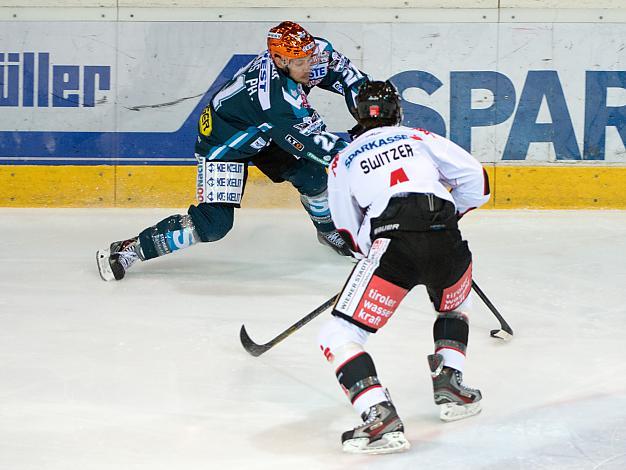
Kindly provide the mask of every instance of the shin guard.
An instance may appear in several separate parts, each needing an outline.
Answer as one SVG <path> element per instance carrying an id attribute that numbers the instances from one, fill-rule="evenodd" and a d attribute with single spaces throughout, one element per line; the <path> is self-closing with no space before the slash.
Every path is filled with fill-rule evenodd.
<path id="1" fill-rule="evenodd" d="M 174 251 L 188 247 L 198 242 L 199 238 L 192 220 L 189 215 L 173 215 L 146 229 L 139 234 L 139 240 L 145 260 L 165 255 Z"/>
<path id="2" fill-rule="evenodd" d="M 303 194 L 300 195 L 301 202 L 316 228 L 318 232 L 324 233 L 333 231 L 335 228 L 331 218 L 328 202 L 328 193 L 326 189 L 321 193 L 314 196 L 310 196 Z"/>
<path id="3" fill-rule="evenodd" d="M 358 412 L 362 414 L 372 406 L 383 401 L 387 400 L 384 390 L 378 378 L 375 366 L 371 357 L 368 353 L 361 349 L 361 351 L 349 358 L 338 367 L 335 372 L 337 379 L 350 401 Z"/>
<path id="4" fill-rule="evenodd" d="M 439 314 L 433 328 L 433 335 L 435 346 L 435 353 L 443 355 L 444 361 L 444 365 L 453 368 L 462 372 L 464 367 L 467 344 L 468 344 L 469 328 L 468 320 L 466 315 L 460 312 L 453 311 L 451 312 L 443 312 Z"/>

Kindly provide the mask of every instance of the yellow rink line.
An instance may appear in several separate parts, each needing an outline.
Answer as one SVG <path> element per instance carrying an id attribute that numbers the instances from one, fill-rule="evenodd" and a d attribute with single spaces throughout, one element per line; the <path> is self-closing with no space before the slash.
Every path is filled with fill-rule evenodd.
<path id="1" fill-rule="evenodd" d="M 194 202 L 195 184 L 195 166 L 22 166 L 0 165 L 0 207 L 185 207 Z M 486 208 L 581 209 L 626 209 L 626 166 L 582 166 L 573 164 L 558 166 L 515 166 L 485 165 L 490 177 L 492 197 Z M 299 198 L 289 183 L 273 184 L 255 168 L 250 168 L 243 207 L 299 207 Z"/>

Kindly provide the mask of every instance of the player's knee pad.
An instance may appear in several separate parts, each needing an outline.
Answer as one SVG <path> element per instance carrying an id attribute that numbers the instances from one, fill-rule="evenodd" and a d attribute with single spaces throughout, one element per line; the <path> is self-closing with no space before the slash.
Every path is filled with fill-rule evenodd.
<path id="1" fill-rule="evenodd" d="M 441 354 L 444 358 L 444 365 L 462 371 L 464 366 L 469 333 L 469 323 L 467 315 L 460 311 L 443 312 L 439 313 L 433 327 L 433 335 L 435 346 L 435 352 Z"/>
<path id="2" fill-rule="evenodd" d="M 349 358 L 350 354 L 355 354 L 363 351 L 363 347 L 368 339 L 369 333 L 358 326 L 337 317 L 331 317 L 323 325 L 318 335 L 318 342 L 323 353 L 328 361 L 332 364 L 339 364 Z"/>
<path id="3" fill-rule="evenodd" d="M 370 332 L 374 332 L 383 327 L 395 312 L 401 302 L 409 291 L 374 274 L 379 265 L 379 261 L 389 244 L 389 240 L 380 238 L 375 241 L 367 258 L 362 260 L 357 263 L 341 293 L 332 313 L 361 327 Z"/>
<path id="4" fill-rule="evenodd" d="M 381 388 L 372 358 L 364 349 L 364 344 L 369 334 L 357 326 L 339 318 L 335 317 L 326 322 L 322 328 L 319 335 L 320 348 L 327 360 L 335 370 L 335 374 L 341 387 L 353 404 L 367 392 L 372 392 L 377 389 Z"/>
<path id="5" fill-rule="evenodd" d="M 196 206 L 193 205 L 189 207 L 188 212 L 192 219 L 199 237 L 202 242 L 207 242 L 216 241 L 224 237 L 232 228 L 234 221 L 234 206 L 223 204 L 201 203 Z"/>
<path id="6" fill-rule="evenodd" d="M 167 254 L 180 249 L 186 248 L 194 244 L 198 241 L 198 235 L 195 229 L 192 219 L 187 215 L 181 215 L 177 214 L 168 217 L 155 225 L 146 229 L 139 234 L 139 242 L 145 260 L 150 259 Z"/>

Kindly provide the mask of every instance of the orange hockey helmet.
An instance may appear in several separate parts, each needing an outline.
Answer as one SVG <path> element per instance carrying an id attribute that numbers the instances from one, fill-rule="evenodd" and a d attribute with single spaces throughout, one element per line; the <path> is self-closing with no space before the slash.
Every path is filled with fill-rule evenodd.
<path id="1" fill-rule="evenodd" d="M 316 44 L 314 38 L 302 27 L 298 24 L 290 21 L 285 21 L 270 29 L 267 36 L 268 49 L 272 57 L 276 54 L 292 59 L 307 57 L 315 53 L 316 49 Z"/>

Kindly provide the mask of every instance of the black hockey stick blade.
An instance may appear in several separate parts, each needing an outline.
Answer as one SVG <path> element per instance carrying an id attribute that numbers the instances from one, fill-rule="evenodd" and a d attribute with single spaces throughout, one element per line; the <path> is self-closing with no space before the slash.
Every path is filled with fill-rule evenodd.
<path id="1" fill-rule="evenodd" d="M 242 345 L 246 351 L 250 354 L 255 357 L 259 356 L 268 350 L 273 346 L 269 344 L 260 345 L 256 343 L 251 339 L 246 330 L 243 324 L 240 331 L 240 340 Z"/>
<path id="2" fill-rule="evenodd" d="M 282 332 L 277 336 L 268 342 L 263 344 L 258 344 L 253 341 L 248 334 L 245 328 L 243 324 L 240 331 L 240 340 L 243 347 L 248 353 L 255 357 L 258 357 L 295 332 L 325 311 L 334 304 L 339 294 L 336 294 L 314 310 L 298 321 Z"/>
<path id="3" fill-rule="evenodd" d="M 507 341 L 511 339 L 512 339 L 513 335 L 512 330 L 510 333 L 507 331 L 503 329 L 495 329 L 490 331 L 490 336 L 492 337 L 501 339 Z"/>
<path id="4" fill-rule="evenodd" d="M 490 336 L 496 338 L 501 339 L 506 341 L 512 339 L 514 333 L 512 329 L 502 316 L 495 306 L 491 302 L 484 292 L 480 288 L 475 281 L 472 281 L 472 287 L 485 304 L 497 319 L 500 324 L 500 329 L 495 329 L 490 331 Z"/>

